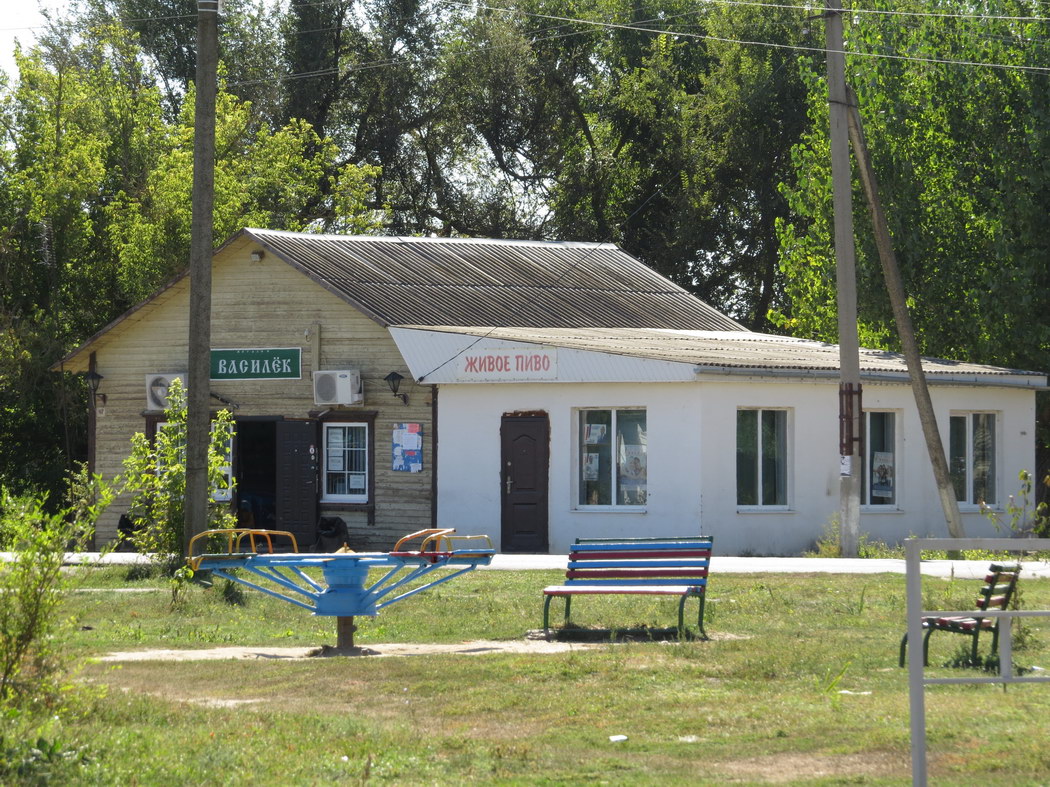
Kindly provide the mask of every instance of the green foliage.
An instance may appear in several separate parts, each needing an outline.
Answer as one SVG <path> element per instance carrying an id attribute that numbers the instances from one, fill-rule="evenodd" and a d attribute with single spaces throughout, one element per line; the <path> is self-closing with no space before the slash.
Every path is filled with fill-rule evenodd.
<path id="1" fill-rule="evenodd" d="M 7 140 L 0 153 L 0 316 L 0 480 L 14 490 L 49 490 L 53 502 L 60 498 L 65 469 L 86 453 L 86 400 L 83 382 L 48 370 L 69 351 L 184 268 L 188 259 L 192 162 L 193 93 L 151 70 L 136 37 L 105 12 L 103 0 L 91 0 L 70 19 L 49 25 L 36 45 L 18 56 L 19 82 L 0 86 L 0 118 Z M 280 229 L 368 232 L 376 227 L 383 213 L 367 207 L 376 166 L 358 166 L 300 120 L 272 126 L 262 123 L 248 102 L 222 89 L 218 98 L 215 207 L 217 240 L 248 224 Z M 160 27 L 182 27 L 178 18 L 164 12 L 162 25 L 147 12 L 152 45 L 173 41 Z M 164 53 L 183 65 L 192 50 Z M 236 52 L 260 51 L 246 43 Z"/>
<path id="2" fill-rule="evenodd" d="M 1018 494 L 1009 496 L 1003 512 L 999 512 L 982 503 L 981 511 L 995 526 L 997 530 L 1007 528 L 1013 533 L 1027 534 L 1042 538 L 1050 536 L 1050 506 L 1045 502 L 1033 502 L 1033 482 L 1032 473 L 1023 469 L 1019 474 L 1020 490 Z M 1042 481 L 1043 487 L 1050 487 L 1050 473 Z"/>
<path id="3" fill-rule="evenodd" d="M 82 468 L 70 483 L 71 497 L 69 506 L 53 514 L 45 510 L 45 497 L 27 494 L 17 495 L 0 486 L 0 549 L 12 553 L 10 560 L 0 563 L 0 706 L 37 704 L 45 707 L 56 702 L 59 691 L 58 677 L 64 667 L 62 651 L 53 639 L 59 626 L 58 608 L 66 582 L 61 572 L 66 552 L 80 552 L 90 542 L 98 515 L 112 501 L 113 491 L 97 477 L 91 478 Z"/>
<path id="4" fill-rule="evenodd" d="M 63 742 L 56 734 L 58 725 L 53 718 L 39 724 L 38 718 L 19 709 L 10 707 L 0 712 L 0 779 L 6 784 L 30 784 L 71 783 L 82 767 L 90 762 L 85 747 L 71 746 Z"/>
<path id="5" fill-rule="evenodd" d="M 142 433 L 133 434 L 131 454 L 125 459 L 121 490 L 133 495 L 127 514 L 135 527 L 133 541 L 138 551 L 149 554 L 156 565 L 172 579 L 173 606 L 177 606 L 184 583 L 193 576 L 183 574 L 184 534 L 185 462 L 185 452 L 187 421 L 186 396 L 180 380 L 175 378 L 169 391 L 164 426 L 158 429 L 152 442 Z M 207 476 L 210 488 L 216 492 L 228 490 L 233 481 L 227 474 L 229 463 L 228 449 L 233 436 L 233 421 L 229 411 L 223 410 L 214 418 L 208 452 Z M 208 508 L 208 529 L 232 527 L 235 521 L 227 503 L 212 499 Z"/>
<path id="6" fill-rule="evenodd" d="M 891 15 L 872 13 L 846 18 L 848 50 L 870 54 L 907 53 L 905 58 L 847 56 L 847 77 L 855 89 L 921 351 L 926 355 L 1033 369 L 1050 368 L 1050 327 L 1044 317 L 1050 307 L 1050 268 L 1045 264 L 1050 228 L 1044 216 L 1050 182 L 1045 165 L 1050 146 L 1045 74 L 1026 72 L 1022 68 L 1045 69 L 1050 62 L 1045 22 L 994 18 L 1041 14 L 1037 3 L 995 0 L 982 5 L 983 21 L 939 17 L 943 4 L 929 0 L 910 0 L 905 9 L 921 14 L 907 26 Z M 809 94 L 810 127 L 794 150 L 795 178 L 782 186 L 793 217 L 780 219 L 781 261 L 791 308 L 777 316 L 780 326 L 798 335 L 835 341 L 836 324 L 827 88 L 820 62 L 802 68 Z M 853 201 L 857 253 L 859 328 L 862 345 L 890 349 L 900 348 L 863 195 L 855 178 Z M 906 11 L 900 3 L 883 0 L 871 4 L 871 11 Z M 950 60 L 1002 64 L 1010 69 L 958 65 Z"/>

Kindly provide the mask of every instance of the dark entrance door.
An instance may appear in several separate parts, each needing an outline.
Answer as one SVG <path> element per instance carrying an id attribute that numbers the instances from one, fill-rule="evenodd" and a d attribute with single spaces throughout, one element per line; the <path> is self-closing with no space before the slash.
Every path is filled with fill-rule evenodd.
<path id="1" fill-rule="evenodd" d="M 276 419 L 262 420 L 239 420 L 236 425 L 234 471 L 236 478 L 237 509 L 238 525 L 244 527 L 255 527 L 267 529 L 276 529 L 275 493 L 276 489 Z"/>
<path id="2" fill-rule="evenodd" d="M 546 553 L 549 549 L 548 518 L 549 421 L 546 413 L 522 415 L 504 415 L 501 424 L 501 547 L 504 552 Z"/>
<path id="3" fill-rule="evenodd" d="M 278 421 L 276 425 L 276 477 L 275 500 L 278 528 L 290 531 L 295 534 L 301 549 L 308 549 L 315 542 L 318 511 L 318 466 L 317 425 L 315 421 Z"/>

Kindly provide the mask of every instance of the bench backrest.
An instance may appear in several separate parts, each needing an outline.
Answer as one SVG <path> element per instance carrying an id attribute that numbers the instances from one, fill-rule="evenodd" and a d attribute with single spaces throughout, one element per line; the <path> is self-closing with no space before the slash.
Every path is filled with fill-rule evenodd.
<path id="1" fill-rule="evenodd" d="M 700 587 L 706 586 L 712 548 L 712 537 L 657 537 L 642 539 L 577 539 L 570 552 L 565 584 L 608 585 L 686 585 Z"/>
<path id="2" fill-rule="evenodd" d="M 1003 610 L 1007 609 L 1015 591 L 1020 572 L 1020 565 L 1011 565 L 991 564 L 980 593 L 976 600 L 976 607 L 981 610 Z"/>

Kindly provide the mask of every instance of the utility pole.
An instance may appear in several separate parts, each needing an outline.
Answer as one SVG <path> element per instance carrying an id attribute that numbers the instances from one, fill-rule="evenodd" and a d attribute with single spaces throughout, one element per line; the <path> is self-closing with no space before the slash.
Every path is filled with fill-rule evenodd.
<path id="1" fill-rule="evenodd" d="M 210 441 L 210 361 L 211 271 L 213 240 L 213 216 L 216 100 L 218 47 L 218 16 L 221 0 L 198 0 L 198 17 L 193 184 L 192 199 L 187 395 L 186 477 L 184 507 L 184 551 L 188 554 L 190 539 L 207 528 L 210 491 L 208 481 L 208 449 Z"/>
<path id="2" fill-rule="evenodd" d="M 837 291 L 838 331 L 840 359 L 839 421 L 840 447 L 840 549 L 843 557 L 856 557 L 858 548 L 859 534 L 862 411 L 857 322 L 855 256 L 851 193 L 851 176 L 841 0 L 826 0 L 826 54 L 829 92 L 830 129 Z"/>
<path id="3" fill-rule="evenodd" d="M 965 538 L 965 533 L 926 380 L 912 322 L 907 306 L 905 292 L 887 223 L 878 194 L 878 186 L 865 138 L 857 101 L 853 90 L 847 87 L 849 110 L 849 132 L 872 219 L 875 239 L 897 328 L 906 362 L 916 404 L 949 533 L 952 538 Z"/>

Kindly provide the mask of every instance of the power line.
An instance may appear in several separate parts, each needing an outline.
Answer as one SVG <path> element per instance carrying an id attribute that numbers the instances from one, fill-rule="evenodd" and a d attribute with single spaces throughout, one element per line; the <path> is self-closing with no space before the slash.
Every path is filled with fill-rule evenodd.
<path id="1" fill-rule="evenodd" d="M 816 47 L 761 41 L 735 39 L 711 35 L 609 22 L 604 22 L 546 14 L 528 13 L 531 17 L 612 29 L 643 32 L 749 46 L 756 46 L 826 54 L 829 50 L 824 47 Z M 842 54 L 858 57 L 865 57 L 903 60 L 928 63 L 1004 69 L 1036 73 L 1050 73 L 1050 67 L 1029 66 L 940 58 L 927 58 L 905 55 L 842 50 Z M 475 4 L 474 7 L 510 13 L 519 13 L 512 9 Z M 466 5 L 455 0 L 443 0 L 449 4 Z M 718 2 L 728 2 L 732 0 L 712 0 Z"/>

